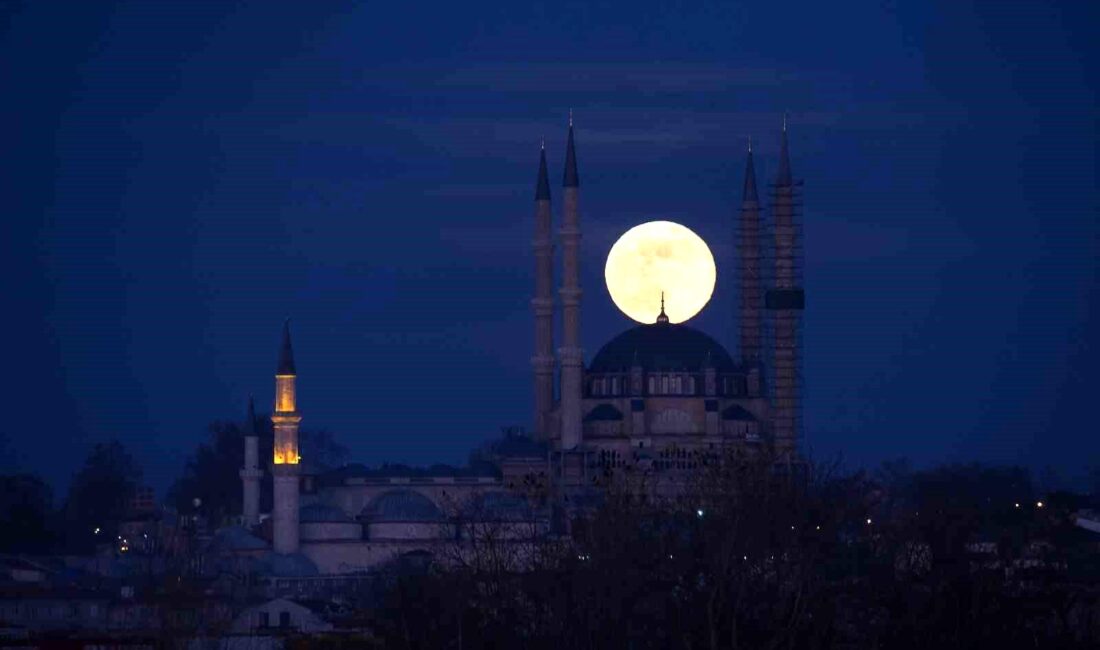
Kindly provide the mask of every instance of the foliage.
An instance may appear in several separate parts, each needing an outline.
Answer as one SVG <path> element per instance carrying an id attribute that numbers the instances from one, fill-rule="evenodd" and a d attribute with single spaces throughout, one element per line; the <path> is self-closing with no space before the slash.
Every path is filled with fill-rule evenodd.
<path id="1" fill-rule="evenodd" d="M 72 481 L 64 509 L 67 543 L 73 550 L 86 551 L 94 547 L 97 542 L 114 539 L 120 522 L 126 517 L 128 504 L 141 480 L 143 472 L 119 441 L 95 444 L 85 462 Z"/>
<path id="2" fill-rule="evenodd" d="M 0 535 L 0 553 L 42 553 L 50 548 L 56 539 L 53 505 L 53 494 L 51 488 L 37 476 L 22 474 L 0 475 L 0 520 L 3 524 L 3 531 Z"/>
<path id="3" fill-rule="evenodd" d="M 372 612 L 372 627 L 388 647 L 666 648 L 985 647 L 1094 647 L 1100 636 L 1097 542 L 1073 526 L 1069 513 L 1080 503 L 1070 496 L 1046 495 L 1041 509 L 1024 470 L 966 465 L 918 471 L 897 462 L 879 472 L 847 474 L 814 465 L 785 466 L 767 458 L 730 455 L 709 461 L 689 479 L 673 486 L 642 470 L 624 471 L 611 479 L 602 502 L 572 518 L 569 536 L 510 537 L 505 529 L 462 527 L 463 542 L 442 550 L 432 570 L 404 573 L 388 583 Z"/>
<path id="4" fill-rule="evenodd" d="M 182 475 L 169 488 L 167 499 L 180 513 L 192 513 L 196 511 L 195 500 L 199 499 L 198 511 L 214 523 L 221 522 L 242 512 L 243 489 L 239 473 L 244 464 L 244 431 L 241 423 L 230 421 L 215 421 L 209 425 L 209 441 L 201 444 L 187 461 Z M 341 464 L 348 451 L 336 441 L 332 433 L 324 428 L 316 431 L 305 429 L 300 432 L 300 451 L 304 462 L 320 468 Z M 253 425 L 258 441 L 260 464 L 263 469 L 273 454 L 273 428 L 269 417 L 260 414 Z M 273 491 L 271 475 L 266 471 L 261 481 L 261 510 L 270 511 Z"/>

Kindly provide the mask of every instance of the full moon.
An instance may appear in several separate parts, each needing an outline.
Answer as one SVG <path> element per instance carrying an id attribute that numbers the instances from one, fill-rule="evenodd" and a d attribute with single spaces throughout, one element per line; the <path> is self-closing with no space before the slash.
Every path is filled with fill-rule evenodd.
<path id="1" fill-rule="evenodd" d="M 681 323 L 695 316 L 710 300 L 716 281 L 716 269 L 713 255 L 703 239 L 685 226 L 669 221 L 652 221 L 634 227 L 622 235 L 610 250 L 605 267 L 605 278 L 608 290 L 616 306 L 631 319 L 646 324 L 656 323 L 661 307 L 661 295 L 664 294 L 665 312 L 671 323 Z"/>

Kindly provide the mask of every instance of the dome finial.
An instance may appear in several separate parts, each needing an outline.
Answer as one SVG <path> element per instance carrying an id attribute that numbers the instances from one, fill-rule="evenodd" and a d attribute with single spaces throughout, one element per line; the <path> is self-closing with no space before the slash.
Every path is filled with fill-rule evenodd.
<path id="1" fill-rule="evenodd" d="M 665 324 L 669 323 L 669 319 L 665 311 L 665 295 L 663 291 L 661 293 L 661 309 L 656 322 L 659 324 Z"/>

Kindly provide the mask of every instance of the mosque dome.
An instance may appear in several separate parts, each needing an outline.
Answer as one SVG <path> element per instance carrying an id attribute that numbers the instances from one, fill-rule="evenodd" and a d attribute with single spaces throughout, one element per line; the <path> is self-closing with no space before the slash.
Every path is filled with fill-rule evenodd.
<path id="1" fill-rule="evenodd" d="M 698 370 L 710 364 L 719 372 L 730 372 L 737 369 L 732 358 L 723 346 L 708 335 L 685 325 L 659 322 L 654 324 L 636 326 L 619 334 L 601 348 L 590 364 L 588 373 L 606 373 L 627 371 L 636 364 L 648 371 L 669 370 Z"/>
<path id="2" fill-rule="evenodd" d="M 428 498 L 416 492 L 409 490 L 393 490 L 384 493 L 375 498 L 364 510 L 363 515 L 371 521 L 382 522 L 421 522 L 442 521 L 444 516 L 437 506 Z"/>

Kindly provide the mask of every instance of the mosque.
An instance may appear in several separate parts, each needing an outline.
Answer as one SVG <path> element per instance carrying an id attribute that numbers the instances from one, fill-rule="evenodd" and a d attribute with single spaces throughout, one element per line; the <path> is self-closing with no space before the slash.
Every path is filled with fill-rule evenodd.
<path id="1" fill-rule="evenodd" d="M 318 474 L 299 456 L 298 431 L 302 417 L 296 398 L 297 373 L 289 328 L 285 323 L 275 378 L 273 460 L 261 464 L 252 405 L 246 425 L 242 526 L 220 531 L 214 542 L 223 552 L 251 558 L 272 575 L 300 577 L 356 574 L 402 557 L 442 554 L 444 548 L 460 547 L 476 526 L 494 526 L 516 542 L 548 534 L 568 535 L 568 511 L 592 502 L 617 471 L 634 468 L 674 481 L 724 450 L 767 450 L 781 460 L 794 461 L 798 455 L 800 332 L 804 295 L 801 283 L 800 183 L 791 177 L 786 120 L 781 131 L 778 170 L 770 189 L 770 222 L 765 228 L 750 144 L 747 156 L 741 204 L 731 230 L 737 233 L 739 301 L 739 349 L 736 357 L 710 335 L 668 318 L 663 301 L 655 322 L 639 324 L 608 341 L 586 364 L 580 345 L 580 186 L 572 120 L 567 135 L 559 227 L 555 240 L 545 150 L 541 150 L 535 190 L 533 257 L 535 264 L 532 434 L 508 435 L 491 446 L 487 460 L 464 468 L 376 469 L 354 464 Z M 265 471 L 272 472 L 274 495 L 271 516 L 260 516 L 260 484 Z M 562 275 L 557 302 L 553 296 L 555 249 L 560 246 Z M 555 351 L 553 328 L 559 305 L 563 339 Z"/>

